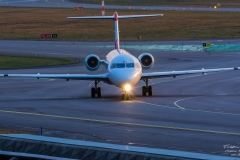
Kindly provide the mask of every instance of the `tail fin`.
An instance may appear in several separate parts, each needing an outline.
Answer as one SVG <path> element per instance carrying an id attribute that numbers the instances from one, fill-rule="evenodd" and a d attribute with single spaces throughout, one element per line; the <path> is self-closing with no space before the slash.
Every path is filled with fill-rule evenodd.
<path id="1" fill-rule="evenodd" d="M 114 20 L 115 28 L 115 49 L 120 49 L 119 31 L 118 23 L 118 19 L 123 19 L 136 18 L 153 17 L 159 16 L 163 16 L 163 14 L 157 14 L 141 15 L 130 15 L 118 16 L 118 14 L 116 11 L 113 16 L 94 16 L 72 17 L 66 17 L 69 19 L 110 19 Z"/>

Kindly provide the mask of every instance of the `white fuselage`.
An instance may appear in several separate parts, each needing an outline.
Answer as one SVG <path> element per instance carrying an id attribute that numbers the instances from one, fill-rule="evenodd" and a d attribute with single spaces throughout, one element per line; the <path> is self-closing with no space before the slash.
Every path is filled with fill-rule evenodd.
<path id="1" fill-rule="evenodd" d="M 133 86 L 137 84 L 140 80 L 142 75 L 142 68 L 140 63 L 137 58 L 133 56 L 129 53 L 126 51 L 122 49 L 116 49 L 112 51 L 107 55 L 107 61 L 109 62 L 108 69 L 108 77 L 112 84 L 118 87 L 123 88 L 123 86 L 127 84 L 131 86 Z"/>

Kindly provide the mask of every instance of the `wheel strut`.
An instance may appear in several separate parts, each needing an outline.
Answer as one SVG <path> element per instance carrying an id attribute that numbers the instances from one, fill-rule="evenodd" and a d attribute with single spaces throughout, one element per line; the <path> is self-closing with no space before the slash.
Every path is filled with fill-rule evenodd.
<path id="1" fill-rule="evenodd" d="M 123 93 L 122 98 L 122 100 L 129 100 L 130 99 L 130 95 L 128 91 L 126 91 L 123 87 L 122 89 Z"/>
<path id="2" fill-rule="evenodd" d="M 129 94 L 127 93 L 123 93 L 122 98 L 122 100 L 129 100 L 130 98 Z"/>
<path id="3" fill-rule="evenodd" d="M 101 91 L 101 87 L 99 87 L 97 86 L 100 81 L 96 80 L 95 81 L 95 87 L 92 87 L 91 90 L 91 96 L 94 97 L 95 97 L 96 93 L 98 97 L 101 97 L 102 96 Z"/>
<path id="4" fill-rule="evenodd" d="M 148 83 L 148 79 L 143 79 L 144 83 L 145 81 L 145 86 L 142 87 L 142 95 L 145 96 L 146 96 L 147 92 L 149 96 L 152 96 L 152 86 L 149 86 Z"/>

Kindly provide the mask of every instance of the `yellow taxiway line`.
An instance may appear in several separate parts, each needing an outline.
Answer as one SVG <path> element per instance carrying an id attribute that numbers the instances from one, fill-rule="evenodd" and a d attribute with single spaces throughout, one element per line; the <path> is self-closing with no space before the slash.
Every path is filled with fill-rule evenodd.
<path id="1" fill-rule="evenodd" d="M 216 131 L 212 130 L 208 130 L 189 128 L 185 128 L 177 127 L 165 126 L 146 124 L 135 123 L 123 122 L 114 121 L 102 120 L 92 119 L 76 117 L 62 116 L 58 115 L 44 114 L 28 112 L 24 112 L 5 110 L 0 110 L 0 112 L 5 113 L 18 114 L 27 115 L 38 116 L 47 117 L 64 119 L 68 119 L 75 120 L 92 122 L 103 123 L 113 124 L 124 125 L 136 126 L 145 127 L 155 128 L 164 129 L 180 130 L 185 131 L 189 131 L 205 133 L 213 133 L 218 134 L 233 135 L 240 136 L 240 133 L 230 132 Z"/>

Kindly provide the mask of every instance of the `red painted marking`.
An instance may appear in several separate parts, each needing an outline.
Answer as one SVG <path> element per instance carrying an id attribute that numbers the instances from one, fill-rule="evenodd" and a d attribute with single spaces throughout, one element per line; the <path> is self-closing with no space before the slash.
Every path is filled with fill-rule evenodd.
<path id="1" fill-rule="evenodd" d="M 83 10 L 85 8 L 81 7 L 77 7 L 77 10 Z"/>
<path id="2" fill-rule="evenodd" d="M 51 38 L 51 34 L 42 34 L 41 33 L 40 38 Z"/>
<path id="3" fill-rule="evenodd" d="M 114 14 L 115 21 L 118 21 L 118 13 L 116 11 Z"/>

